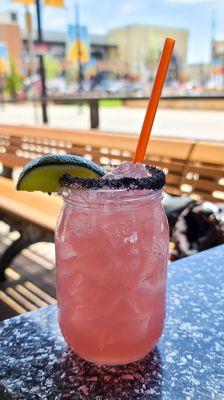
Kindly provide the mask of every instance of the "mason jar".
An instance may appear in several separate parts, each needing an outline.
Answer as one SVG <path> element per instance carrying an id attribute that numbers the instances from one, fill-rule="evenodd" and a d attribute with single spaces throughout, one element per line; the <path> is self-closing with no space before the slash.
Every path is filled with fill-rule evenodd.
<path id="1" fill-rule="evenodd" d="M 168 224 L 162 204 L 162 183 L 146 186 L 141 190 L 138 186 L 121 187 L 106 187 L 99 188 L 82 185 L 84 180 L 80 179 L 80 185 L 70 184 L 76 179 L 72 177 L 63 193 L 64 204 L 58 222 L 56 234 L 56 272 L 58 307 L 59 322 L 62 333 L 69 346 L 82 358 L 99 364 L 124 364 L 141 359 L 154 348 L 163 330 L 165 316 L 166 284 L 169 238 Z"/>

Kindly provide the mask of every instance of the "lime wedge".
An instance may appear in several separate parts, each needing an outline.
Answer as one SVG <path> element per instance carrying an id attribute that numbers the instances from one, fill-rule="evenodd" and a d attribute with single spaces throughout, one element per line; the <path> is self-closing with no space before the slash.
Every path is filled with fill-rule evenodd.
<path id="1" fill-rule="evenodd" d="M 49 155 L 40 157 L 33 160 L 26 164 L 20 175 L 16 186 L 17 190 L 31 191 L 39 191 L 51 193 L 52 192 L 56 192 L 60 188 L 59 179 L 65 174 L 69 174 L 72 176 L 82 178 L 99 178 L 105 174 L 102 168 L 101 168 L 91 161 L 79 156 L 64 154 L 58 154 L 54 155 Z"/>

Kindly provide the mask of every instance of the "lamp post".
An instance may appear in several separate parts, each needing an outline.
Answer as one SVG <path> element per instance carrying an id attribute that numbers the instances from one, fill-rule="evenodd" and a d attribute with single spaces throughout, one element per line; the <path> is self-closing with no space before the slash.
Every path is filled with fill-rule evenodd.
<path id="1" fill-rule="evenodd" d="M 78 69 L 78 73 L 79 91 L 83 90 L 82 89 L 83 73 L 82 67 L 81 52 L 81 50 L 80 33 L 79 14 L 79 6 L 77 2 L 75 5 L 75 10 L 76 28 L 77 43 L 77 47 Z"/>
<path id="2" fill-rule="evenodd" d="M 27 48 L 29 56 L 29 71 L 31 83 L 31 87 L 34 86 L 35 64 L 35 58 L 34 49 L 33 36 L 32 38 L 33 33 L 32 16 L 30 12 L 29 7 L 28 5 L 25 5 L 25 23 L 27 36 L 28 48 Z M 35 92 L 33 100 L 34 110 L 34 116 L 35 124 L 39 123 L 38 122 L 37 105 L 36 93 Z"/>
<path id="3" fill-rule="evenodd" d="M 40 74 L 42 89 L 41 101 L 42 109 L 42 115 L 43 123 L 48 123 L 47 104 L 47 100 L 46 81 L 46 77 L 44 63 L 43 55 L 39 53 L 39 66 Z M 36 0 L 37 23 L 38 33 L 38 44 L 43 44 L 42 28 L 41 23 L 41 13 L 40 0 Z"/>

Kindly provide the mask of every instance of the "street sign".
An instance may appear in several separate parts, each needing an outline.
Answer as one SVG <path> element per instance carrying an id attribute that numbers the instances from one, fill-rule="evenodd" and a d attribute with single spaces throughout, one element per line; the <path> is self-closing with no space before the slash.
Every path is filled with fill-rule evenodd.
<path id="1" fill-rule="evenodd" d="M 44 0 L 44 5 L 48 6 L 59 7 L 64 7 L 64 0 Z M 35 4 L 35 0 L 10 0 L 14 3 L 18 3 L 23 4 L 26 6 L 27 6 Z"/>
<path id="2" fill-rule="evenodd" d="M 49 51 L 49 46 L 44 43 L 35 43 L 34 48 L 35 50 L 35 54 L 38 55 L 46 55 Z"/>
<path id="3" fill-rule="evenodd" d="M 35 2 L 35 0 L 10 0 L 14 3 L 18 3 L 22 4 L 26 6 L 33 5 Z"/>
<path id="4" fill-rule="evenodd" d="M 8 66 L 8 51 L 6 43 L 2 42 L 0 42 L 0 74 L 4 74 L 7 70 Z"/>
<path id="5" fill-rule="evenodd" d="M 64 0 L 45 0 L 44 3 L 47 6 L 60 7 L 64 7 Z"/>
<path id="6" fill-rule="evenodd" d="M 88 63 L 90 58 L 90 53 L 89 36 L 87 28 L 85 26 L 73 25 L 69 25 L 68 27 L 67 44 L 67 59 L 69 62 L 78 61 L 80 60 L 81 63 Z"/>

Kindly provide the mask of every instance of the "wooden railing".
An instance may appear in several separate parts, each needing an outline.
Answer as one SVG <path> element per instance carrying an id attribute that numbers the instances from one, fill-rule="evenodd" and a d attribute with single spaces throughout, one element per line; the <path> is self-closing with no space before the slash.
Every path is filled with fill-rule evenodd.
<path id="1" fill-rule="evenodd" d="M 129 134 L 118 134 L 93 130 L 77 131 L 79 130 L 57 129 L 51 128 L 5 125 L 0 125 L 0 161 L 4 167 L 4 176 L 10 175 L 11 169 L 25 165 L 28 161 L 43 154 L 66 153 L 81 155 L 108 168 L 117 165 L 123 161 L 128 161 L 132 160 L 137 141 L 137 137 Z M 219 201 L 224 200 L 224 168 L 223 164 L 224 154 L 224 144 L 220 144 L 211 142 L 157 138 L 151 138 L 150 145 L 147 150 L 145 160 L 145 164 L 153 164 L 162 167 L 167 175 L 167 192 L 177 194 L 185 193 L 190 194 L 194 197 L 214 201 Z"/>

